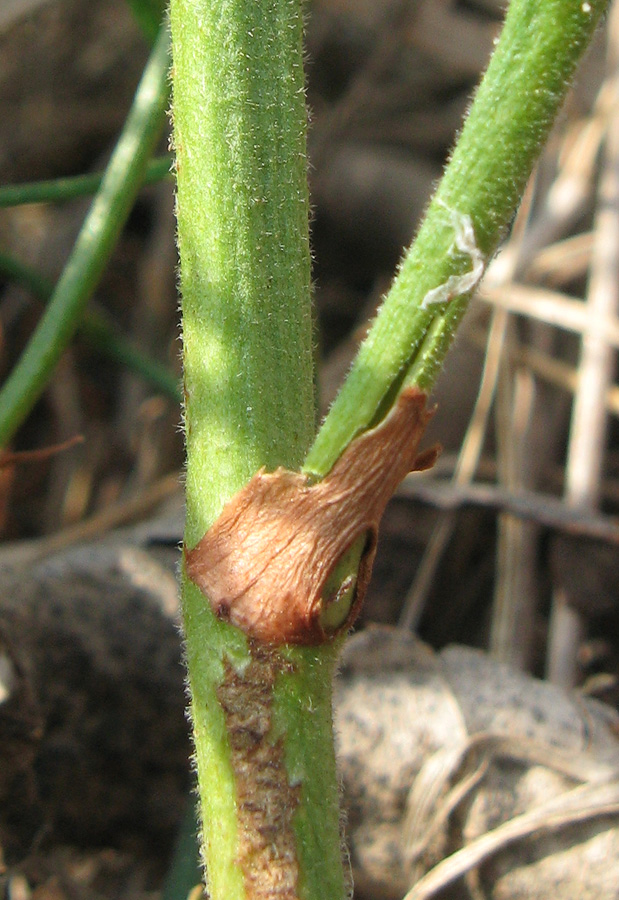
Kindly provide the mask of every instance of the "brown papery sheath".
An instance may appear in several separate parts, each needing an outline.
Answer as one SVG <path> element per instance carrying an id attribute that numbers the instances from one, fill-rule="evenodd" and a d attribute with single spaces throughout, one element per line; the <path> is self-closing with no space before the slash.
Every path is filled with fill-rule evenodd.
<path id="1" fill-rule="evenodd" d="M 318 644 L 332 639 L 336 633 L 349 628 L 358 613 L 371 574 L 379 523 L 387 503 L 401 480 L 410 472 L 432 467 L 440 451 L 437 446 L 419 455 L 418 446 L 432 413 L 426 409 L 427 396 L 416 388 L 406 388 L 381 424 L 354 439 L 322 482 L 314 483 L 305 475 L 280 468 L 271 473 L 261 470 L 225 505 L 218 519 L 195 547 L 184 552 L 187 576 L 201 588 L 216 615 L 241 628 L 249 637 L 266 644 Z M 321 625 L 321 611 L 330 598 L 323 597 L 324 588 L 336 564 L 358 537 L 367 536 L 358 574 L 355 597 L 346 621 L 335 631 L 326 632 Z"/>

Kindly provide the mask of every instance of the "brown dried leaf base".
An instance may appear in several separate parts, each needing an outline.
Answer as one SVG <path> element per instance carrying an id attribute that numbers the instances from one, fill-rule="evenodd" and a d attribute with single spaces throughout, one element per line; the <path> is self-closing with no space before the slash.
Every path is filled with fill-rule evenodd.
<path id="1" fill-rule="evenodd" d="M 261 469 L 241 491 L 227 503 L 220 516 L 195 548 L 185 551 L 187 573 L 207 597 L 216 615 L 238 626 L 251 637 L 266 644 L 317 644 L 332 639 L 335 634 L 350 627 L 358 612 L 371 574 L 379 523 L 387 503 L 400 481 L 411 471 L 429 468 L 436 461 L 438 447 L 418 455 L 419 443 L 432 413 L 426 409 L 426 395 L 414 387 L 404 390 L 384 422 L 354 439 L 323 481 L 313 484 L 306 475 L 279 469 L 270 474 Z M 333 632 L 326 632 L 320 619 L 323 608 L 336 598 L 324 597 L 325 587 L 338 561 L 365 534 L 366 542 L 361 560 L 354 597 L 347 620 Z"/>

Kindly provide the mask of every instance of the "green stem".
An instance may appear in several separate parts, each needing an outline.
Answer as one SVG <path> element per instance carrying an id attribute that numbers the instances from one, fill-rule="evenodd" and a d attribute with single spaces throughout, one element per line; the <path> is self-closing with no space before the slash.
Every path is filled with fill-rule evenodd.
<path id="1" fill-rule="evenodd" d="M 187 547 L 196 546 L 228 501 L 261 466 L 298 468 L 307 451 L 313 432 L 312 364 L 302 59 L 302 0 L 172 0 L 175 140 L 177 155 L 179 240 L 183 305 L 187 455 Z M 340 855 L 337 791 L 331 729 L 331 683 L 338 642 L 314 648 L 262 646 L 213 614 L 206 596 L 183 574 L 182 599 L 203 831 L 203 849 L 212 900 L 254 900 L 278 896 L 308 900 L 340 900 L 347 890 Z M 339 397 L 306 459 L 305 470 L 324 476 L 355 435 L 381 418 L 405 381 L 429 389 L 474 285 L 504 232 L 581 53 L 607 0 L 513 0 L 502 38 L 442 184 L 413 247 Z M 354 550 L 343 566 L 355 567 Z"/>
<path id="2" fill-rule="evenodd" d="M 160 27 L 165 13 L 166 3 L 162 0 L 127 0 L 128 4 L 132 11 L 137 22 L 142 29 L 147 38 L 154 44 Z"/>
<path id="3" fill-rule="evenodd" d="M 260 466 L 298 468 L 314 435 L 313 371 L 303 77 L 301 62 L 302 28 L 299 0 L 173 0 L 171 7 L 174 73 L 174 128 L 177 159 L 178 244 L 180 253 L 187 430 L 187 544 L 194 545 L 218 515 L 225 501 L 239 490 Z"/>
<path id="4" fill-rule="evenodd" d="M 0 186 L 0 208 L 4 208 L 28 204 L 61 202 L 95 194 L 100 189 L 105 173 L 88 174 L 20 184 L 12 184 Z M 143 184 L 151 184 L 162 180 L 170 175 L 172 158 L 166 155 L 149 161 L 143 177 Z"/>
<path id="5" fill-rule="evenodd" d="M 78 330 L 90 344 L 110 358 L 118 361 L 138 375 L 142 377 L 159 391 L 175 402 L 180 402 L 180 391 L 176 377 L 163 365 L 140 351 L 133 343 L 117 333 L 102 310 L 93 305 L 85 311 Z M 52 283 L 32 269 L 12 257 L 0 252 L 0 274 L 4 274 L 22 284 L 44 303 L 48 302 L 53 293 Z"/>
<path id="6" fill-rule="evenodd" d="M 78 325 L 85 305 L 95 288 L 130 211 L 148 161 L 161 131 L 168 94 L 167 77 L 169 62 L 169 38 L 165 26 L 161 31 L 143 75 L 125 126 L 110 160 L 104 179 L 96 196 L 50 302 L 33 336 L 0 393 L 0 447 L 4 446 L 27 416 L 44 388 L 50 374 Z"/>
<path id="7" fill-rule="evenodd" d="M 142 378 L 160 393 L 175 403 L 181 403 L 181 395 L 179 379 L 164 365 L 141 351 L 134 343 L 115 331 L 104 312 L 99 307 L 87 310 L 79 329 L 85 340 L 92 346 L 108 357 L 115 360 Z"/>
<path id="8" fill-rule="evenodd" d="M 174 129 L 177 158 L 178 236 L 181 264 L 187 464 L 187 514 L 185 543 L 193 548 L 219 514 L 223 506 L 261 466 L 298 469 L 313 438 L 315 415 L 305 133 L 306 119 L 302 58 L 303 0 L 172 0 Z M 275 883 L 288 885 L 285 897 L 343 898 L 345 882 L 340 852 L 339 804 L 331 726 L 331 686 L 336 650 L 299 648 L 258 651 L 239 630 L 216 619 L 200 590 L 184 576 L 182 599 L 203 832 L 203 850 L 212 900 L 265 897 Z"/>
<path id="9" fill-rule="evenodd" d="M 472 224 L 475 244 L 485 264 L 491 258 L 510 223 L 532 169 L 563 100 L 578 61 L 607 5 L 609 0 L 512 0 L 498 45 L 481 84 L 449 164 L 412 247 L 405 256 L 395 280 L 339 394 L 330 411 L 304 463 L 305 470 L 324 477 L 355 435 L 384 415 L 405 380 L 428 391 L 433 384 L 470 298 L 471 291 L 455 292 L 444 304 L 422 306 L 429 291 L 472 269 L 474 259 L 456 246 L 455 222 Z"/>
<path id="10" fill-rule="evenodd" d="M 47 303 L 52 295 L 53 291 L 53 285 L 51 281 L 39 274 L 36 270 L 4 252 L 0 252 L 0 275 L 21 285 L 43 303 Z"/>

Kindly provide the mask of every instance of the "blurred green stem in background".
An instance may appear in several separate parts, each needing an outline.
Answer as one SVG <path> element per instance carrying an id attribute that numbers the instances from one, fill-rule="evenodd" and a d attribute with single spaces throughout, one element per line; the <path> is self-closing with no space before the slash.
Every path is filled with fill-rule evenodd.
<path id="1" fill-rule="evenodd" d="M 61 354 L 77 328 L 87 302 L 94 292 L 117 239 L 123 228 L 143 179 L 149 159 L 161 134 L 168 100 L 169 36 L 167 26 L 162 27 L 141 80 L 125 125 L 108 165 L 101 185 L 83 225 L 72 252 L 44 314 L 21 357 L 0 391 L 0 448 L 4 447 L 27 416 L 43 390 Z"/>
<path id="2" fill-rule="evenodd" d="M 90 308 L 86 309 L 77 331 L 95 348 L 108 357 L 119 362 L 143 378 L 161 393 L 177 403 L 181 401 L 181 393 L 177 378 L 162 364 L 143 353 L 130 341 L 117 332 L 107 318 L 104 312 L 93 303 Z M 27 266 L 0 251 L 0 273 L 21 284 L 29 290 L 43 303 L 47 303 L 54 292 L 52 283 Z"/>
<path id="3" fill-rule="evenodd" d="M 20 205 L 42 203 L 53 203 L 66 201 L 95 194 L 101 186 L 105 173 L 94 173 L 61 178 L 0 186 L 0 208 L 6 208 Z M 171 171 L 172 158 L 168 155 L 149 160 L 143 178 L 143 184 L 155 183 L 172 176 Z"/>

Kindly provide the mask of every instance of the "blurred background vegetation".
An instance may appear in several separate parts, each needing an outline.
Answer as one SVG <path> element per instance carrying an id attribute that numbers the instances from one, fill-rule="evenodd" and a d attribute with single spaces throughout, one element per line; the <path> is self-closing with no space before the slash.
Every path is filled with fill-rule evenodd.
<path id="1" fill-rule="evenodd" d="M 619 242 L 608 241 L 619 221 L 615 132 L 619 126 L 614 66 L 618 35 L 602 31 L 589 52 L 506 243 L 471 309 L 437 389 L 432 438 L 442 442 L 444 454 L 430 477 L 403 485 L 385 517 L 370 595 L 361 622 L 405 623 L 437 648 L 456 641 L 491 650 L 496 657 L 619 705 L 619 388 L 615 383 L 618 330 Z M 312 0 L 307 35 L 315 295 L 322 409 L 327 408 L 424 208 L 500 27 L 504 4 L 498 0 Z M 51 554 L 151 515 L 164 501 L 179 504 L 183 453 L 178 395 L 180 367 L 173 182 L 169 176 L 143 187 L 89 309 L 104 329 L 83 327 L 67 349 L 38 404 L 14 438 L 10 451 L 43 450 L 80 436 L 83 440 L 58 453 L 5 461 L 0 472 L 0 565 L 8 566 L 17 546 Z M 149 41 L 125 0 L 6 0 L 0 9 L 0 186 L 100 172 L 109 158 L 149 52 Z M 41 315 L 47 293 L 61 272 L 88 207 L 88 197 L 0 208 L 0 381 L 11 371 Z M 163 857 L 150 851 L 147 834 L 121 845 L 132 863 L 108 850 L 89 861 L 65 851 L 62 864 L 35 857 L 45 898 L 147 893 L 158 885 Z M 168 154 L 168 136 L 163 136 L 157 154 Z"/>

